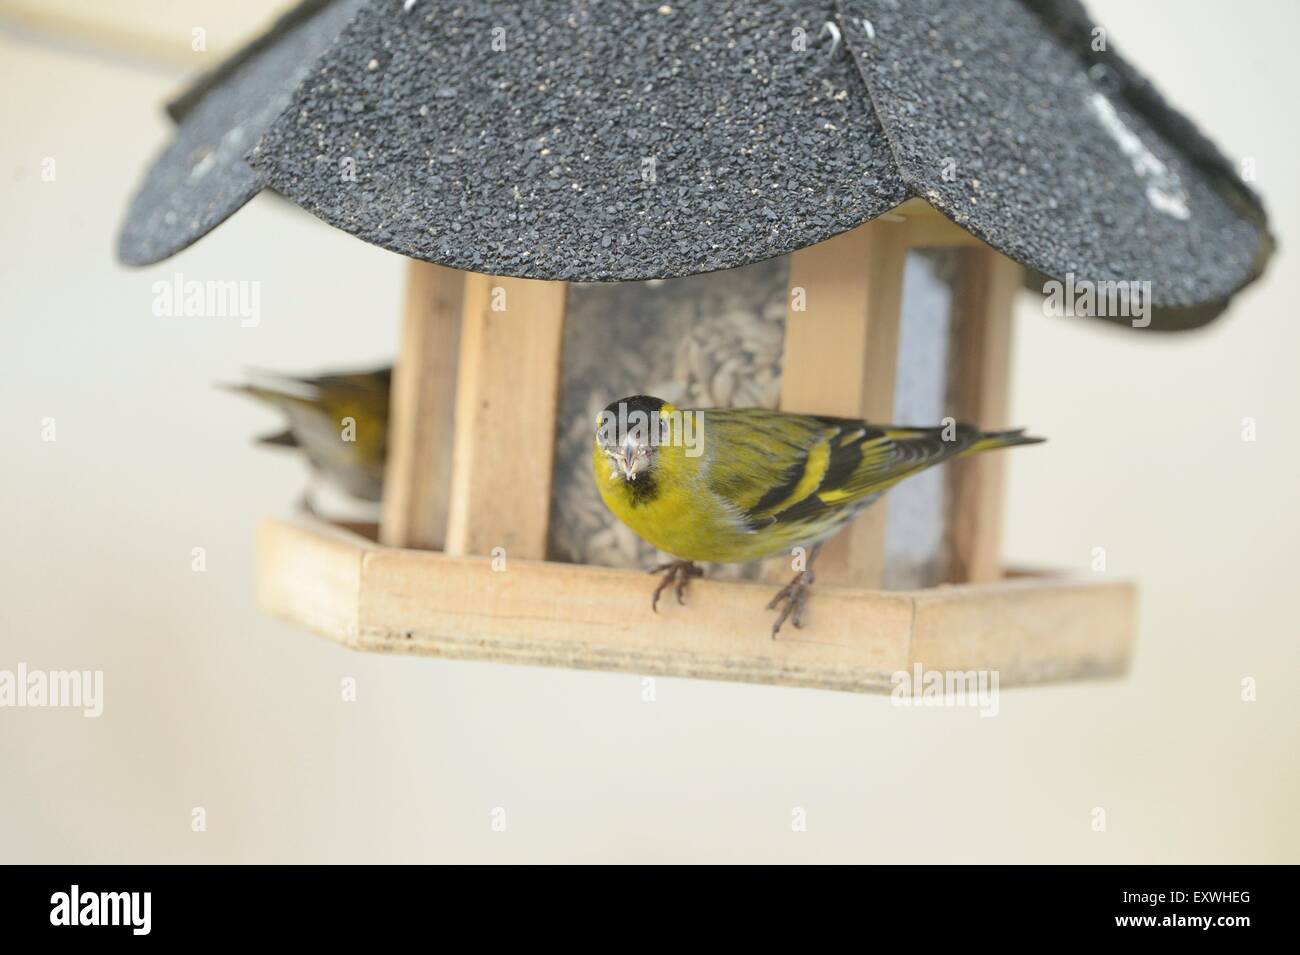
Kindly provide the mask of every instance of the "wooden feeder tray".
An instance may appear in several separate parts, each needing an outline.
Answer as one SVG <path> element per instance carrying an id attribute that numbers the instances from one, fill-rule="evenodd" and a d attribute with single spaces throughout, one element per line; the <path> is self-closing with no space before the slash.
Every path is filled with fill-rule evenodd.
<path id="1" fill-rule="evenodd" d="M 642 572 L 541 561 L 509 560 L 504 570 L 493 570 L 491 559 L 381 546 L 360 531 L 305 518 L 263 521 L 258 544 L 258 601 L 264 611 L 357 650 L 868 692 L 890 691 L 892 675 L 899 670 L 997 671 L 1000 687 L 1117 676 L 1126 670 L 1134 642 L 1135 588 L 1127 582 L 1023 574 L 992 583 L 951 585 L 915 591 L 890 591 L 816 586 L 805 628 L 770 637 L 771 613 L 763 610 L 772 588 L 760 583 L 694 580 L 683 607 L 670 597 L 652 614 L 648 598 L 654 581 Z"/>

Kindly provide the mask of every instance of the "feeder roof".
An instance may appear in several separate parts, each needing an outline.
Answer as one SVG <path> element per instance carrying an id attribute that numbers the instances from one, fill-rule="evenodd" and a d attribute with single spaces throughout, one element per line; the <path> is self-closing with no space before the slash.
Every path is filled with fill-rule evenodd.
<path id="1" fill-rule="evenodd" d="M 176 135 L 151 167 L 130 206 L 118 243 L 118 257 L 128 265 L 144 265 L 160 261 L 189 246 L 220 224 L 268 185 L 264 176 L 249 165 L 245 157 L 289 103 L 297 86 L 308 76 L 313 64 L 366 0 L 305 0 L 274 24 L 268 32 L 195 83 L 167 106 L 169 114 L 179 123 Z"/>
<path id="2" fill-rule="evenodd" d="M 340 229 L 404 255 L 467 270 L 532 278 L 601 281 L 665 278 L 733 267 L 800 249 L 862 224 L 917 196 L 987 243 L 1047 277 L 1149 282 L 1160 325 L 1184 327 L 1203 322 L 1260 272 L 1272 248 L 1261 204 L 1226 158 L 1105 42 L 1076 0 L 681 0 L 648 4 L 563 0 L 308 0 L 169 106 L 180 127 L 131 204 L 118 251 L 126 264 L 151 264 L 187 247 L 268 186 Z"/>

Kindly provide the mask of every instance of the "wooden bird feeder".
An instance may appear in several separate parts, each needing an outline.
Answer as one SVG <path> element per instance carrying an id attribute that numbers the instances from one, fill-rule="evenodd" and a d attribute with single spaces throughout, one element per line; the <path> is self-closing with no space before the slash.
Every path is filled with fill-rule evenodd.
<path id="1" fill-rule="evenodd" d="M 694 581 L 687 606 L 649 610 L 650 580 L 630 553 L 624 567 L 594 566 L 555 544 L 569 505 L 595 488 L 570 486 L 557 454 L 566 394 L 592 392 L 569 349 L 633 317 L 575 310 L 594 283 L 627 282 L 629 311 L 654 310 L 652 289 L 681 282 L 679 302 L 764 262 L 777 263 L 779 345 L 769 398 L 788 410 L 889 421 L 924 405 L 990 430 L 1009 426 L 1012 307 L 1018 291 L 1052 282 L 1150 282 L 1148 322 L 1102 313 L 1145 334 L 1204 325 L 1261 270 L 1271 247 L 1261 206 L 1224 157 L 1114 52 L 1092 50 L 1092 22 L 1066 0 L 840 2 L 833 12 L 808 2 L 624 4 L 312 0 L 172 104 L 180 128 L 135 199 L 119 247 L 129 264 L 154 263 L 193 242 L 268 187 L 338 227 L 411 258 L 393 390 L 382 519 L 376 530 L 303 519 L 265 521 L 258 545 L 258 600 L 267 611 L 357 649 L 856 690 L 887 690 L 896 670 L 998 670 L 1002 686 L 1120 674 L 1134 646 L 1135 588 L 1130 582 L 1008 570 L 1000 554 L 1005 453 L 950 464 L 904 515 L 886 496 L 824 549 L 807 627 L 772 638 L 765 604 L 786 562 L 755 579 Z M 906 307 L 905 270 L 920 255 L 941 258 L 942 321 L 925 323 Z M 934 541 L 920 564 L 901 574 L 890 539 Z M 648 390 L 661 366 L 592 401 Z M 641 345 L 631 331 L 612 366 L 635 367 Z M 713 375 L 733 395 L 734 368 Z M 941 356 L 936 369 L 905 355 Z"/>

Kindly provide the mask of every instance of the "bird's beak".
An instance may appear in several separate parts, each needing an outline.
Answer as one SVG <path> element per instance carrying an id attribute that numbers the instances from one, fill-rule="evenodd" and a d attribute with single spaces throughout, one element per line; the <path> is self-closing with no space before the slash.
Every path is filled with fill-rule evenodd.
<path id="1" fill-rule="evenodd" d="M 615 457 L 616 462 L 625 480 L 636 481 L 636 474 L 634 470 L 632 461 L 626 454 L 618 453 Z"/>

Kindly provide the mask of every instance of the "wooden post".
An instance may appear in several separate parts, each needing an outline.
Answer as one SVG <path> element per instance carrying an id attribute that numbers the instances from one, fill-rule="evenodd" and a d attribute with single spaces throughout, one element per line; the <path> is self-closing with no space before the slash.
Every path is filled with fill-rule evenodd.
<path id="1" fill-rule="evenodd" d="M 898 348 L 901 293 L 908 232 L 907 222 L 877 220 L 791 254 L 780 406 L 783 410 L 861 418 L 887 423 L 892 413 Z M 825 545 L 816 565 L 819 583 L 872 588 L 882 586 L 886 499 L 882 499 Z"/>
<path id="2" fill-rule="evenodd" d="M 408 264 L 406 295 L 400 349 L 393 376 L 380 541 L 387 546 L 442 550 L 446 537 L 451 468 L 451 455 L 464 278 L 463 272 L 412 259 Z"/>
<path id="3" fill-rule="evenodd" d="M 466 277 L 456 405 L 450 505 L 446 550 L 451 555 L 490 555 L 495 547 L 504 547 L 507 559 L 544 559 L 546 552 L 566 290 L 566 283 L 504 278 L 471 273 Z"/>
<path id="4" fill-rule="evenodd" d="M 1008 427 L 1013 302 L 1021 282 L 1021 267 L 990 247 L 984 245 L 961 250 L 960 271 L 954 288 L 953 305 L 951 412 L 958 419 L 988 430 Z M 951 463 L 947 579 L 952 582 L 986 583 L 1001 579 L 1001 539 L 1006 453 L 997 452 Z"/>

